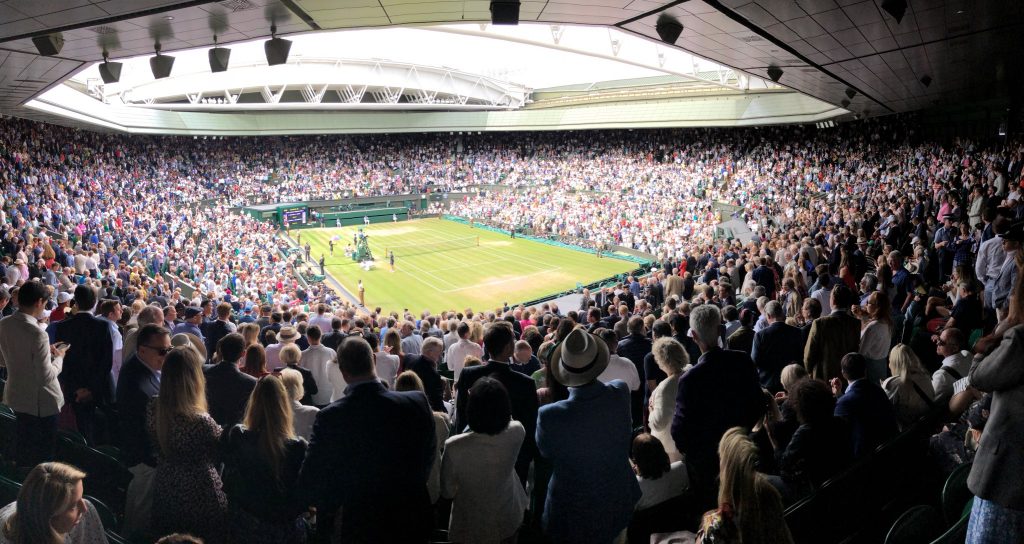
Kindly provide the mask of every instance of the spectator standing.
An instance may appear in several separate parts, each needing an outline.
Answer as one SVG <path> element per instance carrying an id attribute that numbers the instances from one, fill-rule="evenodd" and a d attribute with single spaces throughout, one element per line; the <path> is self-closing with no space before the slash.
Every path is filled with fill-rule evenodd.
<path id="1" fill-rule="evenodd" d="M 291 368 L 284 368 L 280 373 L 281 382 L 288 396 L 288 401 L 291 406 L 293 429 L 296 436 L 308 441 L 311 436 L 316 417 L 319 412 L 318 407 L 304 405 L 300 402 L 304 395 L 302 374 Z"/>
<path id="2" fill-rule="evenodd" d="M 311 325 L 307 330 L 306 334 L 310 345 L 306 350 L 302 351 L 299 366 L 309 371 L 317 388 L 316 394 L 312 395 L 312 406 L 323 407 L 330 403 L 333 390 L 328 386 L 330 382 L 328 371 L 329 365 L 336 361 L 337 355 L 336 351 L 327 348 L 321 344 L 321 329 L 315 325 Z"/>
<path id="3" fill-rule="evenodd" d="M 890 377 L 883 382 L 882 386 L 894 407 L 900 428 L 905 430 L 923 416 L 929 412 L 933 405 L 935 396 L 930 376 L 923 367 L 919 359 L 909 346 L 903 344 L 899 344 L 890 351 L 889 360 Z"/>
<path id="4" fill-rule="evenodd" d="M 441 495 L 441 484 L 440 480 L 442 457 L 447 440 L 450 434 L 450 420 L 447 413 L 434 410 L 432 414 L 434 418 L 436 445 L 434 458 L 428 482 L 428 490 L 432 504 L 436 504 Z M 405 371 L 395 379 L 395 390 L 399 392 L 412 391 L 424 392 L 423 383 L 413 371 Z M 369 337 L 374 335 L 366 335 Z"/>
<path id="5" fill-rule="evenodd" d="M 780 378 L 782 369 L 790 363 L 802 361 L 803 352 L 802 335 L 799 329 L 785 323 L 785 315 L 782 304 L 776 301 L 769 301 L 765 306 L 765 312 L 769 325 L 755 334 L 752 346 L 751 356 L 758 371 L 761 385 L 774 394 L 782 390 Z"/>
<path id="6" fill-rule="evenodd" d="M 470 324 L 464 321 L 459 323 L 456 329 L 458 340 L 448 348 L 446 359 L 449 370 L 453 372 L 455 381 L 458 382 L 462 371 L 465 359 L 468 356 L 483 358 L 483 348 L 478 344 L 469 340 Z"/>
<path id="7" fill-rule="evenodd" d="M 41 327 L 39 320 L 43 315 L 47 298 L 46 287 L 37 282 L 27 282 L 18 291 L 18 312 L 0 321 L 0 367 L 6 367 L 7 380 L 2 401 L 13 410 L 17 418 L 15 460 L 18 466 L 27 467 L 52 459 L 55 453 L 58 415 L 65 401 L 58 380 L 68 345 L 50 345 L 46 334 Z"/>
<path id="8" fill-rule="evenodd" d="M 252 376 L 241 372 L 237 364 L 243 353 L 245 340 L 237 333 L 231 333 L 220 341 L 217 348 L 220 362 L 204 367 L 206 400 L 203 407 L 209 406 L 209 416 L 224 428 L 230 428 L 241 421 L 249 398 L 257 380 Z"/>
<path id="9" fill-rule="evenodd" d="M 666 376 L 655 388 L 650 397 L 650 409 L 649 424 L 652 436 L 661 442 L 670 462 L 674 463 L 682 460 L 682 454 L 678 451 L 671 435 L 671 427 L 674 414 L 679 381 L 680 377 L 689 365 L 688 355 L 682 345 L 672 338 L 663 336 L 654 342 L 652 353 L 658 367 Z"/>
<path id="10" fill-rule="evenodd" d="M 868 362 L 862 354 L 853 353 L 845 355 L 841 362 L 843 378 L 848 384 L 844 393 L 837 378 L 831 383 L 833 392 L 838 397 L 833 415 L 844 419 L 849 426 L 854 459 L 874 451 L 879 446 L 897 434 L 899 430 L 894 409 L 879 384 L 867 376 Z"/>
<path id="11" fill-rule="evenodd" d="M 859 348 L 861 325 L 859 320 L 849 313 L 854 300 L 853 292 L 844 285 L 836 285 L 831 291 L 831 301 L 832 311 L 830 315 L 816 319 L 812 324 L 804 351 L 803 361 L 811 377 L 816 379 L 829 380 L 841 376 L 840 361 L 846 353 L 857 352 Z"/>
<path id="12" fill-rule="evenodd" d="M 142 463 L 152 466 L 156 466 L 155 452 L 146 427 L 146 408 L 152 398 L 158 396 L 160 388 L 160 375 L 166 356 L 172 349 L 169 331 L 158 324 L 151 323 L 142 326 L 136 336 L 138 343 L 137 350 L 123 366 L 117 385 L 117 401 L 120 423 L 121 450 L 124 462 L 129 467 Z"/>

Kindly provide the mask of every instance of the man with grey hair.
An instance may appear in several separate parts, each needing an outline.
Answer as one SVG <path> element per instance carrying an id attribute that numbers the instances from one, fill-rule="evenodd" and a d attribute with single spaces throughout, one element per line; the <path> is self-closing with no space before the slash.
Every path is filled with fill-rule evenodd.
<path id="1" fill-rule="evenodd" d="M 678 450 L 684 454 L 691 467 L 691 484 L 701 508 L 713 504 L 717 496 L 716 478 L 719 472 L 718 443 L 725 432 L 730 428 L 738 426 L 749 429 L 763 416 L 765 409 L 765 398 L 751 358 L 745 352 L 721 349 L 718 344 L 721 321 L 720 309 L 710 304 L 703 304 L 693 309 L 689 316 L 691 334 L 702 354 L 693 367 L 679 379 L 676 407 L 671 429 L 671 435 Z"/>
<path id="2" fill-rule="evenodd" d="M 417 374 L 423 383 L 425 392 L 433 411 L 447 412 L 443 402 L 443 380 L 438 371 L 438 367 L 443 350 L 443 341 L 439 338 L 431 336 L 423 340 L 419 355 L 408 355 L 404 368 Z"/>
<path id="3" fill-rule="evenodd" d="M 799 329 L 785 323 L 785 314 L 782 304 L 777 301 L 769 301 L 765 306 L 765 310 L 768 326 L 755 334 L 752 347 L 751 356 L 758 371 L 761 385 L 773 393 L 782 391 L 781 378 L 781 370 L 790 363 L 801 363 L 803 359 L 803 335 Z"/>
<path id="4" fill-rule="evenodd" d="M 401 342 L 402 352 L 406 355 L 419 355 L 422 349 L 423 337 L 418 333 L 414 322 L 410 320 L 406 320 L 402 324 L 400 332 L 402 338 Z"/>
<path id="5" fill-rule="evenodd" d="M 121 352 L 121 363 L 127 363 L 138 347 L 138 331 L 147 325 L 164 325 L 164 310 L 159 306 L 154 304 L 150 304 L 139 310 L 137 319 L 138 323 L 138 327 L 130 330 L 125 335 L 124 347 Z"/>

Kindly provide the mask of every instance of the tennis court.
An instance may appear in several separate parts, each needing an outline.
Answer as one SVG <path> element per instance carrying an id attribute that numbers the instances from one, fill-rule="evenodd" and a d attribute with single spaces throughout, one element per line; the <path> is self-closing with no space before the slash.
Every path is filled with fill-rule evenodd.
<path id="1" fill-rule="evenodd" d="M 366 271 L 344 254 L 346 246 L 354 247 L 353 238 L 359 227 L 312 229 L 291 232 L 292 238 L 311 245 L 311 257 L 315 261 L 324 256 L 326 273 L 332 276 L 350 292 L 358 296 L 357 282 L 363 281 L 366 306 L 401 312 L 406 308 L 415 313 L 428 309 L 433 312 L 450 309 L 492 309 L 506 302 L 515 303 L 574 288 L 578 282 L 585 284 L 635 269 L 636 263 L 609 257 L 599 258 L 591 254 L 518 238 L 441 219 L 422 219 L 411 221 L 373 224 L 365 228 L 376 263 L 371 271 Z M 395 271 L 391 272 L 386 253 L 390 249 L 396 254 Z M 328 247 L 334 239 L 333 256 Z"/>

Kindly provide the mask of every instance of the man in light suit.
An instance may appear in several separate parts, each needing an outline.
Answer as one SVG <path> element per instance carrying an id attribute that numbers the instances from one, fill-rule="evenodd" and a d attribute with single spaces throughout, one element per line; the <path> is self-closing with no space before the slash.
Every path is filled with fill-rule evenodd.
<path id="1" fill-rule="evenodd" d="M 48 293 L 44 284 L 31 280 L 20 287 L 18 294 L 18 312 L 0 321 L 0 366 L 7 367 L 8 379 L 4 392 L 3 402 L 16 413 L 17 421 L 15 456 L 18 466 L 29 467 L 54 458 L 57 430 L 57 416 L 65 401 L 58 380 L 67 346 L 50 346 L 47 335 L 39 325 L 38 316 L 43 315 Z"/>
<path id="2" fill-rule="evenodd" d="M 432 511 L 426 483 L 432 467 L 436 441 L 433 416 L 425 395 L 419 392 L 389 392 L 376 376 L 372 348 L 360 337 L 350 337 L 343 341 L 338 353 L 339 366 L 347 386 L 343 397 L 332 403 L 318 414 L 297 485 L 303 503 L 318 507 L 319 526 L 332 533 L 331 542 L 352 543 L 391 542 L 426 543 L 430 535 Z M 339 519 L 331 521 L 331 516 L 340 509 Z"/>
<path id="3" fill-rule="evenodd" d="M 76 420 L 77 428 L 89 444 L 93 444 L 97 409 L 108 404 L 112 399 L 112 380 L 111 373 L 114 348 L 109 322 L 92 314 L 97 301 L 96 291 L 88 285 L 79 285 L 74 290 L 75 313 L 54 325 L 55 341 L 70 344 L 59 379 L 67 403 L 71 404 Z"/>
<path id="4" fill-rule="evenodd" d="M 204 370 L 206 381 L 206 393 L 210 415 L 218 424 L 227 429 L 241 422 L 249 397 L 257 382 L 256 378 L 240 372 L 237 362 L 245 352 L 245 339 L 238 333 L 230 333 L 219 342 L 217 348 L 220 358 L 220 363 L 206 366 Z"/>
<path id="5" fill-rule="evenodd" d="M 667 299 L 675 295 L 681 302 L 684 288 L 683 279 L 670 270 L 669 275 L 665 280 L 664 285 L 664 298 Z"/>
<path id="6" fill-rule="evenodd" d="M 514 351 L 515 341 L 513 330 L 506 322 L 497 322 L 488 327 L 484 336 L 484 348 L 491 359 L 484 365 L 463 369 L 457 385 L 457 401 L 455 434 L 461 433 L 467 427 L 466 408 L 469 388 L 482 376 L 488 376 L 502 383 L 508 391 L 512 407 L 512 417 L 523 424 L 526 431 L 526 437 L 520 449 L 516 465 L 516 471 L 524 485 L 528 474 L 529 466 L 536 455 L 536 445 L 534 439 L 537 420 L 538 405 L 535 382 L 529 377 L 512 370 L 509 363 Z"/>
<path id="7" fill-rule="evenodd" d="M 765 313 L 769 325 L 754 335 L 751 356 L 759 373 L 761 385 L 773 393 L 782 391 L 781 378 L 781 370 L 790 363 L 800 363 L 803 359 L 803 335 L 799 329 L 785 323 L 785 315 L 782 304 L 777 301 L 769 301 L 765 306 Z"/>
<path id="8" fill-rule="evenodd" d="M 850 313 L 850 308 L 856 299 L 853 293 L 845 284 L 838 284 L 832 290 L 830 297 L 832 310 L 831 314 L 813 321 L 804 350 L 803 362 L 811 378 L 828 381 L 841 375 L 840 363 L 843 356 L 852 352 L 857 352 L 859 348 L 861 322 Z"/>
<path id="9" fill-rule="evenodd" d="M 629 463 L 629 454 L 632 443 L 629 388 L 621 379 L 605 384 L 596 379 L 607 367 L 610 354 L 606 342 L 578 328 L 570 333 L 552 356 L 549 367 L 555 379 L 569 387 L 569 398 L 541 407 L 537 419 L 536 440 L 540 454 L 551 462 L 552 468 L 542 519 L 545 534 L 551 542 L 577 544 L 615 541 L 628 525 L 641 492 Z"/>
<path id="10" fill-rule="evenodd" d="M 968 486 L 975 498 L 968 529 L 969 536 L 976 529 L 980 532 L 987 524 L 991 527 L 1020 527 L 1020 521 L 1024 515 L 1024 487 L 1020 482 L 1020 476 L 1024 470 L 1024 360 L 1024 325 L 1018 325 L 1005 332 L 1001 340 L 992 337 L 982 338 L 974 348 L 979 353 L 985 353 L 999 340 L 998 346 L 986 357 L 976 356 L 969 373 L 970 384 L 979 390 L 992 393 L 991 411 L 968 479 Z M 1006 539 L 1019 541 L 1021 532 Z"/>

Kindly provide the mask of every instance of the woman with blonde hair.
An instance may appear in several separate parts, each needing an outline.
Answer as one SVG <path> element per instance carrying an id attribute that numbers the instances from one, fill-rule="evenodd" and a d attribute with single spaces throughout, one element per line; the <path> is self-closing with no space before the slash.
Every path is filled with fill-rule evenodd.
<path id="1" fill-rule="evenodd" d="M 901 429 L 905 429 L 930 411 L 935 395 L 931 381 L 931 377 L 923 367 L 917 356 L 909 346 L 901 343 L 896 345 L 889 353 L 889 369 L 892 375 L 882 383 L 882 387 L 888 396 L 895 409 L 897 420 Z"/>
<path id="2" fill-rule="evenodd" d="M 659 440 L 664 446 L 670 462 L 682 461 L 682 455 L 676 447 L 675 442 L 671 435 L 671 427 L 675 411 L 675 407 L 679 378 L 690 363 L 688 354 L 682 344 L 670 337 L 660 337 L 654 343 L 652 349 L 653 357 L 657 365 L 667 376 L 656 387 L 650 395 L 649 406 L 650 413 L 649 418 L 650 434 Z"/>
<path id="3" fill-rule="evenodd" d="M 106 539 L 101 521 L 96 511 L 83 496 L 83 480 L 86 475 L 75 467 L 62 463 L 49 462 L 36 465 L 24 480 L 16 500 L 0 509 L 0 544 L 62 544 L 66 541 L 78 544 L 106 544 Z"/>
<path id="4" fill-rule="evenodd" d="M 406 361 L 406 357 L 402 350 L 401 341 L 401 336 L 398 330 L 394 328 L 390 328 L 384 335 L 383 340 L 383 346 L 382 350 L 391 355 L 399 357 L 399 369 L 403 369 Z"/>
<path id="5" fill-rule="evenodd" d="M 152 527 L 155 534 L 186 532 L 199 536 L 209 543 L 223 541 L 223 528 L 227 507 L 227 499 L 223 492 L 221 478 L 215 466 L 222 429 L 208 413 L 202 361 L 196 350 L 186 347 L 179 347 L 171 350 L 166 357 L 161 373 L 160 393 L 147 409 L 147 422 L 158 446 L 158 462 L 153 484 Z"/>
<path id="6" fill-rule="evenodd" d="M 292 403 L 281 379 L 269 374 L 258 381 L 250 396 L 243 424 L 236 425 L 228 433 L 224 448 L 224 482 L 229 504 L 229 541 L 241 543 L 277 543 L 298 544 L 306 541 L 305 525 L 300 517 L 302 509 L 295 506 L 296 484 L 306 449 L 306 442 L 297 437 L 293 429 Z"/>
<path id="7" fill-rule="evenodd" d="M 285 368 L 292 369 L 300 373 L 302 377 L 303 394 L 300 399 L 301 404 L 309 406 L 313 406 L 313 395 L 318 394 L 319 388 L 311 371 L 300 367 L 298 363 L 301 359 L 301 351 L 299 347 L 293 343 L 289 343 L 282 348 L 279 354 L 281 362 L 286 366 L 275 369 L 275 372 L 279 372 Z"/>
<path id="8" fill-rule="evenodd" d="M 259 344 L 259 335 L 260 327 L 255 323 L 245 323 L 238 326 L 237 332 L 239 332 L 244 338 L 246 347 L 256 344 Z"/>
<path id="9" fill-rule="evenodd" d="M 443 412 L 433 411 L 435 427 L 436 445 L 434 459 L 427 485 L 431 502 L 436 503 L 440 496 L 440 472 L 442 455 L 446 441 L 450 434 L 450 420 L 447 414 Z M 418 391 L 425 394 L 425 389 L 422 381 L 416 373 L 411 371 L 405 371 L 397 376 L 395 382 L 395 390 L 399 392 L 408 391 Z"/>
<path id="10" fill-rule="evenodd" d="M 742 427 L 735 427 L 727 430 L 720 441 L 718 450 L 720 461 L 720 482 L 718 498 L 718 509 L 704 514 L 698 539 L 707 542 L 741 542 L 745 544 L 785 544 L 794 542 L 784 519 L 781 497 L 765 475 L 755 471 L 759 452 Z"/>
<path id="11" fill-rule="evenodd" d="M 290 368 L 284 368 L 279 375 L 288 396 L 291 406 L 294 433 L 307 441 L 311 438 L 312 430 L 319 409 L 314 406 L 308 406 L 301 404 L 300 400 L 305 395 L 303 385 L 303 378 L 300 372 Z"/>

